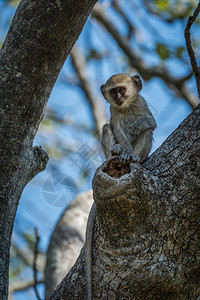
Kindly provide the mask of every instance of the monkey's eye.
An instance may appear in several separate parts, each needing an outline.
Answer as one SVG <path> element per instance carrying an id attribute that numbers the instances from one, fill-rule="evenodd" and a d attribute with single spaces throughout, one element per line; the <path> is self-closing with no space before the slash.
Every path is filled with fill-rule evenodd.
<path id="1" fill-rule="evenodd" d="M 115 95 L 116 94 L 116 90 L 114 89 L 112 89 L 108 92 L 112 95 Z"/>
<path id="2" fill-rule="evenodd" d="M 120 87 L 119 89 L 119 93 L 124 93 L 125 92 L 125 88 L 124 87 Z"/>

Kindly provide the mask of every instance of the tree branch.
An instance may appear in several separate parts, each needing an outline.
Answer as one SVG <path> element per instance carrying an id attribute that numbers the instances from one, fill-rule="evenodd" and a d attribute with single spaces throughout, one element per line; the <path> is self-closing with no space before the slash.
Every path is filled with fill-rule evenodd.
<path id="1" fill-rule="evenodd" d="M 32 279 L 31 281 L 25 282 L 19 281 L 21 282 L 16 282 L 9 287 L 9 293 L 10 295 L 16 292 L 19 292 L 27 290 L 27 289 L 32 288 L 34 287 L 35 283 Z M 37 280 L 37 285 L 39 284 L 43 284 L 45 283 L 44 280 L 39 280 L 38 282 Z"/>
<path id="2" fill-rule="evenodd" d="M 126 23 L 129 29 L 128 38 L 130 39 L 132 34 L 136 32 L 134 31 L 136 31 L 134 27 L 130 21 L 129 19 L 121 8 L 118 0 L 114 0 L 113 2 L 113 6 L 115 9 L 123 19 Z"/>
<path id="3" fill-rule="evenodd" d="M 76 72 L 81 83 L 81 87 L 91 107 L 92 112 L 96 127 L 96 132 L 99 139 L 100 141 L 102 127 L 107 121 L 102 105 L 99 99 L 94 95 L 94 91 L 91 89 L 89 81 L 87 78 L 87 74 L 86 63 L 83 55 L 76 45 L 72 50 L 70 54 L 71 54 L 72 63 Z"/>
<path id="4" fill-rule="evenodd" d="M 94 299 L 113 299 L 117 297 L 121 299 L 127 299 L 134 295 L 135 299 L 145 299 L 149 298 L 194 300 L 199 295 L 200 291 L 198 282 L 200 265 L 199 260 L 200 251 L 199 247 L 200 231 L 199 197 L 200 189 L 199 161 L 200 157 L 200 125 L 199 121 L 200 105 L 198 105 L 190 116 L 184 121 L 152 156 L 141 166 L 137 164 L 130 164 L 130 169 L 121 177 L 112 177 L 107 173 L 112 164 L 112 169 L 116 166 L 116 172 L 120 173 L 119 164 L 113 160 L 107 161 L 101 166 L 97 170 L 93 180 L 93 194 L 97 210 L 97 214 L 93 236 L 92 263 L 92 283 Z M 85 269 L 84 248 L 81 253 L 76 263 L 49 299 L 53 300 L 84 299 L 85 295 Z"/>
<path id="5" fill-rule="evenodd" d="M 165 15 L 160 13 L 160 12 L 153 9 L 150 2 L 147 0 L 143 0 L 144 5 L 149 13 L 158 17 L 168 23 L 172 23 L 172 22 L 176 20 L 173 18 L 166 18 Z"/>
<path id="6" fill-rule="evenodd" d="M 183 89 L 186 90 L 185 84 L 185 80 L 186 76 L 178 79 L 171 75 L 167 69 L 163 66 L 150 67 L 145 65 L 141 58 L 130 48 L 128 40 L 120 34 L 112 23 L 106 15 L 102 6 L 96 5 L 92 12 L 92 16 L 105 27 L 105 28 L 112 36 L 116 41 L 119 46 L 124 52 L 127 56 L 130 62 L 131 66 L 137 69 L 140 74 L 144 80 L 149 80 L 154 77 L 160 78 L 171 88 L 180 96 L 183 97 L 183 94 L 186 101 L 190 104 L 193 109 L 198 103 L 197 99 L 188 97 L 189 92 L 183 93 Z"/>
<path id="7" fill-rule="evenodd" d="M 38 246 L 40 238 L 38 234 L 38 231 L 36 227 L 35 229 L 35 240 L 36 238 L 34 253 L 34 258 L 33 269 L 34 281 L 34 285 L 33 285 L 37 299 L 40 300 L 41 300 L 41 299 L 37 290 L 37 285 L 38 281 L 37 280 L 37 262 L 38 250 Z"/>
<path id="8" fill-rule="evenodd" d="M 192 16 L 189 17 L 185 30 L 185 35 L 184 33 L 186 44 L 187 49 L 191 64 L 194 76 L 195 76 L 197 87 L 199 97 L 200 99 L 200 69 L 197 63 L 194 51 L 193 50 L 191 41 L 190 32 L 191 27 L 195 21 L 199 13 L 200 9 L 200 3 L 199 3 Z"/>
<path id="9" fill-rule="evenodd" d="M 67 273 L 71 268 L 75 262 L 84 244 L 85 238 L 85 231 L 86 227 L 87 219 L 93 200 L 92 190 L 89 190 L 78 195 L 73 201 L 67 209 L 65 209 L 56 226 L 51 236 L 46 256 L 45 279 L 45 299 L 48 299 L 58 285 Z"/>

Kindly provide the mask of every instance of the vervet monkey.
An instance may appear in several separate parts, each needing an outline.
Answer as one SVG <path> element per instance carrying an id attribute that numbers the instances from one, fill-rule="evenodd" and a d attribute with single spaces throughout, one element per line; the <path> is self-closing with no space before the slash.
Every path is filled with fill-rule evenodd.
<path id="1" fill-rule="evenodd" d="M 105 124 L 103 128 L 102 137 L 102 144 L 105 156 L 108 160 L 113 155 L 120 155 L 121 162 L 124 163 L 131 161 L 140 163 L 147 158 L 152 146 L 153 135 L 153 131 L 156 127 L 156 123 L 150 111 L 147 106 L 146 101 L 138 94 L 142 88 L 142 81 L 138 75 L 130 77 L 128 74 L 118 74 L 110 77 L 105 84 L 101 85 L 101 91 L 105 99 L 111 104 L 110 109 L 111 115 L 110 124 Z"/>
<path id="2" fill-rule="evenodd" d="M 153 135 L 153 131 L 156 127 L 156 123 L 153 116 L 148 108 L 145 100 L 138 94 L 142 88 L 142 82 L 139 76 L 137 75 L 131 77 L 125 74 L 118 74 L 110 77 L 105 84 L 102 85 L 100 89 L 105 99 L 111 104 L 110 109 L 111 115 L 110 124 L 106 124 L 103 126 L 102 137 L 102 144 L 105 156 L 108 160 L 114 155 L 119 155 L 119 158 L 122 164 L 126 164 L 130 162 L 142 162 L 147 158 L 152 146 Z M 86 231 L 85 257 L 86 279 L 86 300 L 92 300 L 92 236 L 96 214 L 96 207 L 93 203 L 88 219 Z"/>

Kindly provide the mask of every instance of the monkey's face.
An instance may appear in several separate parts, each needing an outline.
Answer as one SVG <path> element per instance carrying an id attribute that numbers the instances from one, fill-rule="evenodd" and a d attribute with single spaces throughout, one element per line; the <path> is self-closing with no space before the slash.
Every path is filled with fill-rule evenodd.
<path id="1" fill-rule="evenodd" d="M 108 91 L 109 95 L 110 98 L 111 96 L 112 102 L 113 103 L 114 103 L 118 106 L 123 106 L 124 102 L 125 103 L 127 95 L 126 97 L 126 87 L 124 86 L 118 86 L 113 88 L 112 88 Z"/>
<path id="2" fill-rule="evenodd" d="M 128 106 L 130 102 L 137 98 L 138 93 L 141 89 L 141 81 L 140 77 L 136 75 L 137 76 L 130 77 L 129 75 L 123 74 L 118 74 L 111 77 L 110 77 L 106 83 L 101 86 L 101 91 L 105 99 L 112 105 L 119 108 L 122 107 Z"/>
<path id="3" fill-rule="evenodd" d="M 119 85 L 114 85 L 110 87 L 108 87 L 105 85 L 101 86 L 101 90 L 104 97 L 110 104 L 118 107 L 122 107 L 126 105 L 128 103 L 132 89 L 131 90 L 130 92 L 130 87 L 129 87 L 124 83 Z"/>

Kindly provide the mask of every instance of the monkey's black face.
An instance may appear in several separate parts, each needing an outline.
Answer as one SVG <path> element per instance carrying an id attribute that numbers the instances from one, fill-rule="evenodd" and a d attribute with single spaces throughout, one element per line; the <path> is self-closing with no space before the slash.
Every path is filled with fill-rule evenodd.
<path id="1" fill-rule="evenodd" d="M 113 88 L 109 90 L 109 93 L 111 97 L 112 97 L 114 101 L 118 106 L 122 106 L 125 101 L 126 95 L 126 87 L 122 86 L 114 88 Z"/>

